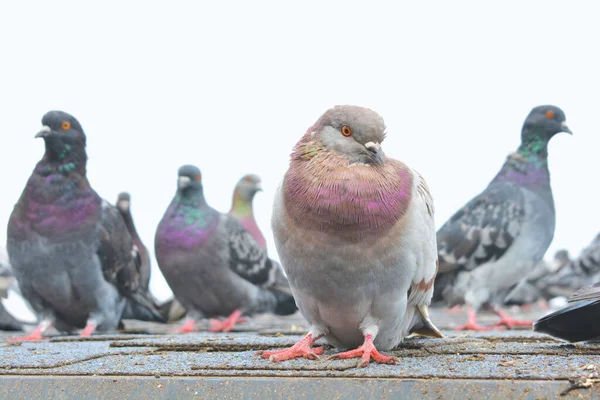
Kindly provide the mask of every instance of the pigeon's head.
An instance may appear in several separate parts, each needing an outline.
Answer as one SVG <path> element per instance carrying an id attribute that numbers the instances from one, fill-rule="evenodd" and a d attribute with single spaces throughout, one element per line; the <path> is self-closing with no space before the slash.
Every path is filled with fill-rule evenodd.
<path id="1" fill-rule="evenodd" d="M 565 266 L 570 263 L 570 256 L 568 250 L 564 249 L 561 249 L 556 252 L 552 261 L 550 265 L 550 268 L 552 272 L 556 272 L 560 270 Z"/>
<path id="2" fill-rule="evenodd" d="M 192 191 L 202 189 L 201 178 L 201 173 L 199 168 L 195 166 L 191 165 L 184 165 L 179 168 L 178 173 L 178 183 L 177 181 L 178 191 L 183 194 Z"/>
<path id="3" fill-rule="evenodd" d="M 311 129 L 313 135 L 315 135 L 326 148 L 335 152 L 352 163 L 359 163 L 377 165 L 384 165 L 385 157 L 381 147 L 381 144 L 385 137 L 385 125 L 382 117 L 371 109 L 356 106 L 342 105 L 333 107 L 323 114 Z"/>
<path id="4" fill-rule="evenodd" d="M 122 192 L 118 194 L 117 202 L 117 206 L 120 211 L 125 212 L 129 212 L 131 195 L 127 192 Z"/>
<path id="5" fill-rule="evenodd" d="M 522 142 L 528 142 L 534 140 L 548 141 L 556 134 L 560 132 L 564 132 L 572 134 L 566 123 L 565 113 L 558 107 L 550 105 L 544 105 L 533 108 L 525 120 L 521 136 Z"/>
<path id="6" fill-rule="evenodd" d="M 247 201 L 251 201 L 256 193 L 263 190 L 261 184 L 261 180 L 259 176 L 254 174 L 249 174 L 242 177 L 239 181 L 236 186 L 234 195 L 238 196 L 242 199 Z"/>
<path id="7" fill-rule="evenodd" d="M 77 119 L 65 112 L 61 111 L 48 111 L 42 118 L 42 127 L 35 137 L 44 139 L 46 146 L 46 152 L 51 158 L 60 160 L 70 158 L 69 155 L 85 149 L 86 141 L 86 137 L 80 124 Z"/>

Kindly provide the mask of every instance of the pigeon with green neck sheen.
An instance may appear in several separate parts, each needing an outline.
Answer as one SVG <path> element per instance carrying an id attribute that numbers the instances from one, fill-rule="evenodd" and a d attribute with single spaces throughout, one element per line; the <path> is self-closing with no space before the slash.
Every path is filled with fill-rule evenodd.
<path id="1" fill-rule="evenodd" d="M 188 321 L 179 329 L 180 333 L 194 330 L 197 319 L 204 317 L 229 316 L 223 321 L 212 319 L 210 323 L 210 331 L 230 331 L 240 320 L 243 314 L 250 315 L 257 313 L 271 312 L 281 315 L 293 314 L 297 309 L 286 279 L 279 265 L 267 257 L 266 250 L 260 247 L 236 218 L 219 212 L 206 203 L 199 169 L 191 165 L 184 165 L 179 169 L 176 194 L 159 224 L 155 236 L 155 253 L 160 268 L 174 295 L 187 311 Z"/>
<path id="2" fill-rule="evenodd" d="M 440 265 L 435 284 L 434 300 L 444 299 L 448 306 L 467 304 L 468 322 L 456 329 L 485 330 L 490 328 L 477 325 L 476 312 L 484 305 L 490 306 L 502 319 L 495 325 L 514 326 L 531 326 L 531 322 L 514 320 L 498 307 L 503 293 L 525 276 L 541 261 L 553 238 L 555 227 L 555 211 L 548 166 L 548 143 L 558 132 L 572 133 L 566 125 L 564 112 L 556 106 L 545 105 L 533 108 L 525 120 L 521 134 L 521 143 L 517 151 L 509 155 L 505 163 L 486 189 L 454 214 L 437 232 L 438 249 Z"/>
<path id="3" fill-rule="evenodd" d="M 324 351 L 322 347 L 311 347 L 321 336 L 338 349 L 354 349 L 331 356 L 336 359 L 359 358 L 359 368 L 368 365 L 371 360 L 380 363 L 393 364 L 399 362 L 398 358 L 380 353 L 395 348 L 411 331 L 438 337 L 443 336 L 429 319 L 428 308 L 432 294 L 437 262 L 433 201 L 425 181 L 418 173 L 403 163 L 384 155 L 381 144 L 386 136 L 382 116 L 367 108 L 346 105 L 334 107 L 325 112 L 297 143 L 292 152 L 289 167 L 276 194 L 272 217 L 272 225 L 276 247 L 301 313 L 309 323 L 309 333 L 299 342 L 287 349 L 263 352 L 261 356 L 275 362 L 301 357 L 315 359 Z"/>
<path id="4" fill-rule="evenodd" d="M 253 199 L 257 192 L 262 191 L 261 180 L 257 175 L 249 174 L 242 177 L 237 184 L 234 191 L 231 209 L 228 214 L 237 218 L 254 239 L 259 246 L 266 249 L 266 241 L 256 222 L 253 211 Z"/>
<path id="5" fill-rule="evenodd" d="M 162 321 L 161 317 L 149 294 L 141 287 L 135 246 L 118 210 L 102 199 L 91 187 L 86 175 L 86 137 L 80 124 L 73 116 L 61 111 L 50 111 L 42 117 L 42 130 L 35 136 L 45 141 L 44 157 L 38 162 L 10 216 L 7 231 L 7 250 L 21 293 L 36 312 L 40 323 L 30 335 L 15 340 L 40 340 L 50 325 L 62 332 L 70 332 L 83 327 L 82 336 L 89 336 L 95 331 L 115 331 L 123 318 Z"/>

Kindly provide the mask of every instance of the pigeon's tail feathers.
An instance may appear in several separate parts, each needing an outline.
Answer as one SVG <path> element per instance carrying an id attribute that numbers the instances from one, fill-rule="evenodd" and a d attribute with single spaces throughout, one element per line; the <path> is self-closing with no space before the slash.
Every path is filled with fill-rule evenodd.
<path id="1" fill-rule="evenodd" d="M 298 309 L 297 305 L 293 296 L 292 295 L 282 291 L 272 289 L 271 291 L 275 297 L 276 301 L 276 304 L 273 312 L 278 315 L 290 315 L 295 313 Z"/>
<path id="2" fill-rule="evenodd" d="M 597 317 L 600 312 L 600 299 L 593 301 L 583 301 L 575 303 L 563 309 L 559 310 L 544 317 L 535 322 L 533 326 L 534 331 L 541 332 L 571 342 L 577 342 L 600 338 L 600 323 Z"/>
<path id="3" fill-rule="evenodd" d="M 169 323 L 177 321 L 182 319 L 186 314 L 186 310 L 175 298 L 171 298 L 159 306 L 159 311 L 165 320 Z"/>
<path id="4" fill-rule="evenodd" d="M 440 331 L 433 323 L 430 318 L 427 305 L 422 305 L 417 307 L 418 311 L 415 316 L 420 318 L 421 322 L 414 325 L 410 332 L 423 336 L 437 338 L 443 338 L 444 336 Z"/>
<path id="5" fill-rule="evenodd" d="M 154 300 L 150 298 L 150 295 L 146 295 L 138 292 L 133 295 L 129 298 L 127 298 L 127 303 L 123 315 L 123 319 L 134 319 L 144 321 L 167 323 L 167 320 L 162 313 Z"/>

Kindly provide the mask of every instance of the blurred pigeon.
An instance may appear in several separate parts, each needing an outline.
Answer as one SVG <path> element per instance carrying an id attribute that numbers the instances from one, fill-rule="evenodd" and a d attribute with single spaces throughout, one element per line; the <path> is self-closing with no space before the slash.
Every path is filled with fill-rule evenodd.
<path id="1" fill-rule="evenodd" d="M 545 296 L 545 293 L 548 289 L 548 278 L 553 276 L 557 271 L 561 271 L 564 267 L 570 263 L 569 252 L 563 249 L 556 252 L 552 261 L 549 263 L 543 260 L 539 263 L 522 279 L 508 291 L 503 301 L 505 305 L 526 305 L 531 304 L 539 300 L 545 301 L 550 299 Z"/>
<path id="2" fill-rule="evenodd" d="M 426 184 L 419 174 L 401 162 L 385 156 L 380 145 L 385 136 L 383 119 L 373 110 L 355 106 L 337 106 L 324 113 L 297 143 L 292 153 L 289 168 L 275 198 L 272 222 L 276 245 L 300 311 L 310 324 L 309 334 L 289 349 L 263 352 L 262 356 L 276 362 L 301 357 L 316 359 L 323 349 L 310 347 L 318 338 L 324 337 L 334 346 L 341 349 L 358 348 L 332 356 L 337 359 L 360 358 L 359 366 L 366 366 L 371 361 L 392 364 L 400 360 L 382 354 L 377 350 L 390 350 L 411 332 L 443 337 L 428 317 L 428 311 L 437 264 L 433 202 Z"/>
<path id="3" fill-rule="evenodd" d="M 127 192 L 121 192 L 118 196 L 116 205 L 124 220 L 128 231 L 136 247 L 137 253 L 140 259 L 139 261 L 140 267 L 139 283 L 141 288 L 146 291 L 149 291 L 149 286 L 151 270 L 150 257 L 148 249 L 143 243 L 136 230 L 131 211 L 131 195 Z"/>
<path id="4" fill-rule="evenodd" d="M 186 316 L 186 310 L 176 298 L 173 297 L 168 300 L 161 304 L 160 304 L 159 308 L 161 313 L 165 318 L 168 323 L 174 322 L 180 320 Z"/>
<path id="5" fill-rule="evenodd" d="M 188 312 L 189 319 L 179 332 L 188 332 L 194 329 L 197 318 L 230 315 L 225 321 L 210 320 L 210 331 L 230 331 L 243 314 L 271 312 L 281 315 L 293 314 L 297 309 L 286 279 L 279 265 L 268 258 L 265 250 L 260 248 L 236 218 L 220 213 L 207 204 L 204 196 L 200 171 L 196 166 L 186 165 L 179 168 L 177 192 L 157 228 L 155 239 L 155 252 L 159 266 L 174 294 Z"/>
<path id="6" fill-rule="evenodd" d="M 505 325 L 510 328 L 516 325 L 531 326 L 531 322 L 514 320 L 495 305 L 503 300 L 499 294 L 515 284 L 541 260 L 553 238 L 555 227 L 555 212 L 548 168 L 548 141 L 559 132 L 571 133 L 565 122 L 565 114 L 559 107 L 547 105 L 535 107 L 526 118 L 521 135 L 521 144 L 515 153 L 510 154 L 502 168 L 486 189 L 453 215 L 441 228 L 437 234 L 440 265 L 435 284 L 434 299 L 444 299 L 448 306 L 467 303 L 468 323 L 456 329 L 488 330 L 476 323 L 476 312 L 484 305 L 488 304 L 501 319 L 496 325 Z"/>
<path id="7" fill-rule="evenodd" d="M 533 327 L 534 331 L 545 333 L 558 338 L 573 342 L 585 341 L 600 338 L 600 325 L 597 320 L 600 315 L 600 282 L 592 286 L 586 286 L 577 291 L 569 298 L 569 302 L 574 304 L 548 315 L 536 321 Z"/>
<path id="8" fill-rule="evenodd" d="M 0 331 L 19 331 L 23 330 L 23 323 L 17 319 L 5 309 L 2 303 L 0 303 Z M 4 263 L 0 263 L 0 300 L 8 297 L 8 291 L 15 281 L 15 278 L 11 270 L 10 266 Z"/>
<path id="9" fill-rule="evenodd" d="M 262 191 L 261 181 L 258 175 L 250 174 L 242 177 L 237 184 L 234 191 L 233 199 L 231 209 L 228 214 L 237 218 L 251 235 L 256 242 L 261 248 L 266 249 L 266 241 L 259 228 L 256 222 L 253 211 L 253 200 L 255 195 L 258 191 Z"/>
<path id="10" fill-rule="evenodd" d="M 11 214 L 8 225 L 7 251 L 22 294 L 29 302 L 38 315 L 40 323 L 33 333 L 17 340 L 39 340 L 47 328 L 53 325 L 61 332 L 70 332 L 77 328 L 84 328 L 81 336 L 90 336 L 95 330 L 104 331 L 117 329 L 122 318 L 133 318 L 147 320 L 161 320 L 148 294 L 139 287 L 138 257 L 123 219 L 117 210 L 99 197 L 91 187 L 86 176 L 86 137 L 79 122 L 72 116 L 61 111 L 50 111 L 42 117 L 43 127 L 36 137 L 45 139 L 45 154 L 36 166 Z"/>

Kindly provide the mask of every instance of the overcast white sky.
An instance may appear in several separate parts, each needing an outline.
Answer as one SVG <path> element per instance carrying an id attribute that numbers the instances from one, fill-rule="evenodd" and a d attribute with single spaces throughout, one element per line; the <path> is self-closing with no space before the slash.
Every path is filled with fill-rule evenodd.
<path id="1" fill-rule="evenodd" d="M 224 212 L 229 210 L 233 186 L 241 175 L 251 172 L 261 175 L 265 189 L 255 200 L 257 219 L 266 236 L 271 256 L 277 259 L 269 223 L 274 191 L 286 170 L 291 149 L 308 127 L 328 108 L 336 104 L 353 104 L 371 107 L 383 115 L 389 131 L 383 150 L 421 172 L 428 180 L 436 202 L 438 228 L 455 211 L 487 185 L 508 154 L 518 146 L 522 121 L 533 106 L 551 103 L 563 108 L 574 136 L 558 135 L 550 144 L 550 165 L 557 212 L 557 230 L 550 252 L 563 247 L 576 254 L 600 231 L 597 182 L 600 108 L 598 7 L 593 2 L 523 1 L 484 2 L 455 0 L 422 2 L 300 2 L 293 6 L 283 2 L 197 2 L 105 1 L 92 6 L 87 2 L 3 2 L 0 6 L 0 103 L 3 144 L 0 148 L 0 167 L 3 172 L 3 194 L 0 198 L 0 227 L 4 225 L 34 166 L 43 154 L 43 141 L 33 139 L 45 111 L 61 108 L 79 119 L 88 137 L 88 178 L 100 195 L 113 202 L 121 190 L 131 191 L 134 217 L 144 242 L 152 250 L 155 229 L 176 189 L 176 170 L 183 163 L 194 163 L 202 169 L 206 196 L 212 206 Z M 160 299 L 168 298 L 170 292 L 154 262 L 151 288 Z M 0 230 L 0 242 L 5 243 L 5 228 Z"/>

